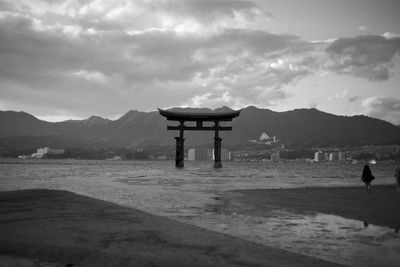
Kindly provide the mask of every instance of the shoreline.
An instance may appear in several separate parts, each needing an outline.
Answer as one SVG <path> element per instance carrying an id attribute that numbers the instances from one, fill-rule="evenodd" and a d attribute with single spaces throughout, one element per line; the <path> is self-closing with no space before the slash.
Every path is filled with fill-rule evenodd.
<path id="1" fill-rule="evenodd" d="M 5 191 L 0 193 L 0 254 L 21 258 L 35 259 L 45 262 L 68 264 L 72 266 L 249 266 L 263 266 L 267 264 L 274 266 L 340 266 L 334 263 L 280 249 L 261 245 L 221 233 L 215 232 L 167 218 L 150 214 L 131 208 L 123 207 L 116 204 L 76 194 L 66 191 L 37 189 L 33 190 Z"/>
<path id="2" fill-rule="evenodd" d="M 313 215 L 320 213 L 340 216 L 349 219 L 358 220 L 370 224 L 392 228 L 397 232 L 400 228 L 400 194 L 398 193 L 395 185 L 372 185 L 372 194 L 366 194 L 363 185 L 358 187 L 351 186 L 347 187 L 307 187 L 287 189 L 250 189 L 225 191 L 220 199 L 223 204 L 209 205 L 207 209 L 214 210 L 228 214 L 234 212 L 245 215 L 268 216 L 275 210 L 283 209 L 295 213 Z"/>

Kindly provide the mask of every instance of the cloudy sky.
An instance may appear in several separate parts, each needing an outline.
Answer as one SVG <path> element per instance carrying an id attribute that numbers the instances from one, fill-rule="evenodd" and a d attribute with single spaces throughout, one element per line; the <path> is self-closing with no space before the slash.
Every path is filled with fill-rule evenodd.
<path id="1" fill-rule="evenodd" d="M 364 114 L 400 124 L 400 0 L 275 0 L 165 0 L 161 1 L 139 0 L 0 0 L 0 110 L 25 111 L 43 119 L 53 121 L 97 115 L 114 119 L 132 109 L 148 111 L 176 106 L 211 107 L 227 106 L 238 109 L 250 105 L 280 111 L 313 107 L 323 111 L 340 115 Z"/>

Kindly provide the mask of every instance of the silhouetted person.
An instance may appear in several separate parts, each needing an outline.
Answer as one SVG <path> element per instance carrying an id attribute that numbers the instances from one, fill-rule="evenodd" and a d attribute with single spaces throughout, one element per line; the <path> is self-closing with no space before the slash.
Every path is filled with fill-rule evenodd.
<path id="1" fill-rule="evenodd" d="M 395 175 L 395 180 L 397 188 L 398 193 L 400 194 L 400 166 L 397 166 L 395 170 L 394 177 Z"/>
<path id="2" fill-rule="evenodd" d="M 364 227 L 366 228 L 370 225 L 369 224 L 368 222 L 363 222 Z"/>
<path id="3" fill-rule="evenodd" d="M 368 165 L 365 165 L 363 171 L 361 179 L 365 184 L 366 188 L 365 186 L 366 193 L 371 193 L 371 181 L 376 178 L 372 175 L 372 174 L 370 169 Z"/>

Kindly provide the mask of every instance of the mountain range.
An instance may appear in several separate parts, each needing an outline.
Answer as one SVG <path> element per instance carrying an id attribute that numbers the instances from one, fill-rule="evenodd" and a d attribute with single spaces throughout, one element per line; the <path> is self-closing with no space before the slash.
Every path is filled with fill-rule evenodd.
<path id="1" fill-rule="evenodd" d="M 45 146 L 57 148 L 79 147 L 88 148 L 133 148 L 143 146 L 156 146 L 167 145 L 174 146 L 176 132 L 166 130 L 166 125 L 176 125 L 176 122 L 169 122 L 156 111 L 150 112 L 143 112 L 131 110 L 117 120 L 111 120 L 96 116 L 83 120 L 70 120 L 59 122 L 49 122 L 41 120 L 25 112 L 5 111 L 0 111 L 0 147 L 10 147 L 20 149 L 35 148 Z M 305 145 L 353 145 L 376 144 L 400 144 L 400 128 L 388 122 L 362 115 L 352 116 L 340 116 L 327 113 L 314 109 L 299 109 L 283 112 L 275 112 L 268 109 L 262 109 L 250 106 L 241 110 L 241 114 L 230 123 L 224 123 L 232 125 L 234 131 L 221 133 L 223 144 L 232 145 L 246 144 L 251 140 L 257 140 L 264 133 L 270 136 L 275 136 L 281 143 Z M 213 132 L 185 132 L 185 144 L 191 145 L 213 143 Z M 190 112 L 212 112 L 213 110 L 204 108 L 200 109 L 189 109 L 175 108 L 171 110 Z M 225 112 L 230 110 L 227 106 L 214 110 L 216 112 Z"/>

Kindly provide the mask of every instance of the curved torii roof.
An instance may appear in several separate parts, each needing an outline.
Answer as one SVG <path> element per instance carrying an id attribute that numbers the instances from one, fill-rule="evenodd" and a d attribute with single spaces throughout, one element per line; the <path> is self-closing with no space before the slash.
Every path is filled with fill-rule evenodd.
<path id="1" fill-rule="evenodd" d="M 159 114 L 167 118 L 167 120 L 178 121 L 232 121 L 232 119 L 238 116 L 239 116 L 241 110 L 228 112 L 204 112 L 200 113 L 188 112 L 179 112 L 167 110 L 163 110 L 158 108 Z"/>

